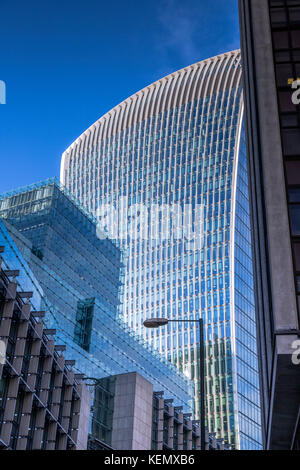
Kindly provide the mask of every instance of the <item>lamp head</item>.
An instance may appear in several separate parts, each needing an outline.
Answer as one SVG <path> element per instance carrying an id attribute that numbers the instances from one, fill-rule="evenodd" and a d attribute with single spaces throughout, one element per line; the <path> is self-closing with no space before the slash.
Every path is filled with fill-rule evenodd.
<path id="1" fill-rule="evenodd" d="M 159 328 L 159 327 L 167 325 L 169 321 L 167 320 L 169 319 L 161 318 L 151 318 L 153 319 L 148 319 L 143 322 L 145 323 L 143 323 L 146 328 Z"/>

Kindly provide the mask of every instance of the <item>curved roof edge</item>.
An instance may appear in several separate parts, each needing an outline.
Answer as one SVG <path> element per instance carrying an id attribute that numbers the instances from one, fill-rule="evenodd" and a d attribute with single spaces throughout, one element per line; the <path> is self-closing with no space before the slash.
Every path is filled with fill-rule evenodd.
<path id="1" fill-rule="evenodd" d="M 202 64 L 213 61 L 220 58 L 225 57 L 229 55 L 235 55 L 241 51 L 238 49 L 231 51 L 214 56 L 192 64 L 175 71 L 165 76 L 146 86 L 140 90 L 131 95 L 127 98 L 112 108 L 86 129 L 63 153 L 62 156 L 61 169 L 63 165 L 64 155 L 70 151 L 89 131 L 103 120 L 110 116 L 111 113 L 117 108 L 121 106 L 121 104 L 125 103 L 131 100 L 135 97 L 139 95 L 144 91 L 155 85 L 159 83 L 163 80 L 167 80 L 170 77 L 174 76 L 174 75 L 183 71 L 186 71 Z"/>

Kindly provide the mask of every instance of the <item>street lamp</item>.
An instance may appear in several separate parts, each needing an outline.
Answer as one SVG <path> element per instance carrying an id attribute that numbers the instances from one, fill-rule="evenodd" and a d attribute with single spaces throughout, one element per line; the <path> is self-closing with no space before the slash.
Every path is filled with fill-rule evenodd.
<path id="1" fill-rule="evenodd" d="M 181 323 L 187 322 L 192 323 L 198 323 L 199 325 L 200 340 L 199 345 L 200 359 L 199 357 L 200 373 L 200 418 L 201 440 L 201 450 L 205 450 L 205 397 L 204 393 L 205 388 L 204 379 L 204 359 L 205 355 L 204 346 L 204 338 L 203 319 L 195 320 L 177 320 L 162 318 L 152 318 L 144 321 L 144 326 L 148 328 L 158 328 L 166 325 L 170 322 Z"/>

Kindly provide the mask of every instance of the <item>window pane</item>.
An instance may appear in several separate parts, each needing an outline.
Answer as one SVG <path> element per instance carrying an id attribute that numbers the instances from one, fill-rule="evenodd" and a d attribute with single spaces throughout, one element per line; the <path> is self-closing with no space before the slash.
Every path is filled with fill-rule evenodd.
<path id="1" fill-rule="evenodd" d="M 300 185 L 300 161 L 290 161 L 285 163 L 287 178 L 288 184 L 291 185 Z"/>
<path id="2" fill-rule="evenodd" d="M 271 21 L 274 26 L 284 25 L 286 22 L 286 13 L 284 8 L 278 8 L 280 9 L 275 9 L 271 11 Z"/>
<path id="3" fill-rule="evenodd" d="M 300 47 L 300 31 L 298 30 L 296 30 L 291 32 L 292 42 L 292 46 L 293 48 L 297 48 Z"/>
<path id="4" fill-rule="evenodd" d="M 273 35 L 273 37 L 275 49 L 286 49 L 289 47 L 288 38 L 288 33 L 286 32 L 274 32 Z"/>
<path id="5" fill-rule="evenodd" d="M 300 51 L 298 50 L 294 50 L 292 56 L 293 54 L 293 61 L 296 62 L 300 61 Z M 300 78 L 298 75 L 297 73 L 297 78 Z"/>
<path id="6" fill-rule="evenodd" d="M 288 86 L 289 80 L 289 79 L 294 78 L 294 76 L 291 64 L 279 64 L 277 65 L 276 66 L 276 80 L 278 85 L 281 86 Z"/>
<path id="7" fill-rule="evenodd" d="M 300 243 L 294 243 L 293 246 L 294 258 L 297 272 L 298 271 L 300 271 Z"/>
<path id="8" fill-rule="evenodd" d="M 283 112 L 296 112 L 296 105 L 293 104 L 292 99 L 292 94 L 293 90 L 289 91 L 283 91 L 279 92 L 279 101 L 280 111 Z"/>
<path id="9" fill-rule="evenodd" d="M 300 205 L 293 205 L 289 207 L 291 208 L 290 209 L 291 227 L 292 235 L 295 236 L 299 236 L 300 234 Z"/>
<path id="10" fill-rule="evenodd" d="M 290 20 L 297 23 L 300 22 L 300 7 L 293 7 L 295 8 L 290 8 L 289 11 Z"/>
<path id="11" fill-rule="evenodd" d="M 284 155 L 288 156 L 295 155 L 293 156 L 300 155 L 300 131 L 297 129 L 286 129 L 282 131 L 283 145 L 283 147 Z"/>
<path id="12" fill-rule="evenodd" d="M 300 188 L 292 188 L 294 189 L 289 189 L 289 202 L 295 203 L 298 202 L 300 203 Z"/>
<path id="13" fill-rule="evenodd" d="M 290 61 L 290 52 L 288 51 L 276 51 L 275 54 L 275 62 L 277 63 L 286 62 Z"/>
<path id="14" fill-rule="evenodd" d="M 291 114 L 289 115 L 281 115 L 281 126 L 285 128 L 288 127 L 298 127 L 298 122 L 297 115 L 295 114 Z"/>

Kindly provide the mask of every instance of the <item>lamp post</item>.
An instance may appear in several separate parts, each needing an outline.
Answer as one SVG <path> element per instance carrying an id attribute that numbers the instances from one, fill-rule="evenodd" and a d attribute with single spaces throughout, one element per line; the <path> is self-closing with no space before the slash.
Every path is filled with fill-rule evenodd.
<path id="1" fill-rule="evenodd" d="M 166 325 L 170 322 L 179 323 L 189 322 L 190 323 L 199 323 L 199 331 L 200 339 L 199 346 L 200 356 L 199 360 L 200 372 L 200 418 L 201 440 L 201 450 L 205 450 L 205 399 L 204 366 L 204 358 L 205 354 L 204 347 L 204 338 L 203 319 L 195 320 L 177 320 L 162 318 L 152 318 L 144 321 L 144 326 L 148 328 L 158 328 Z"/>

